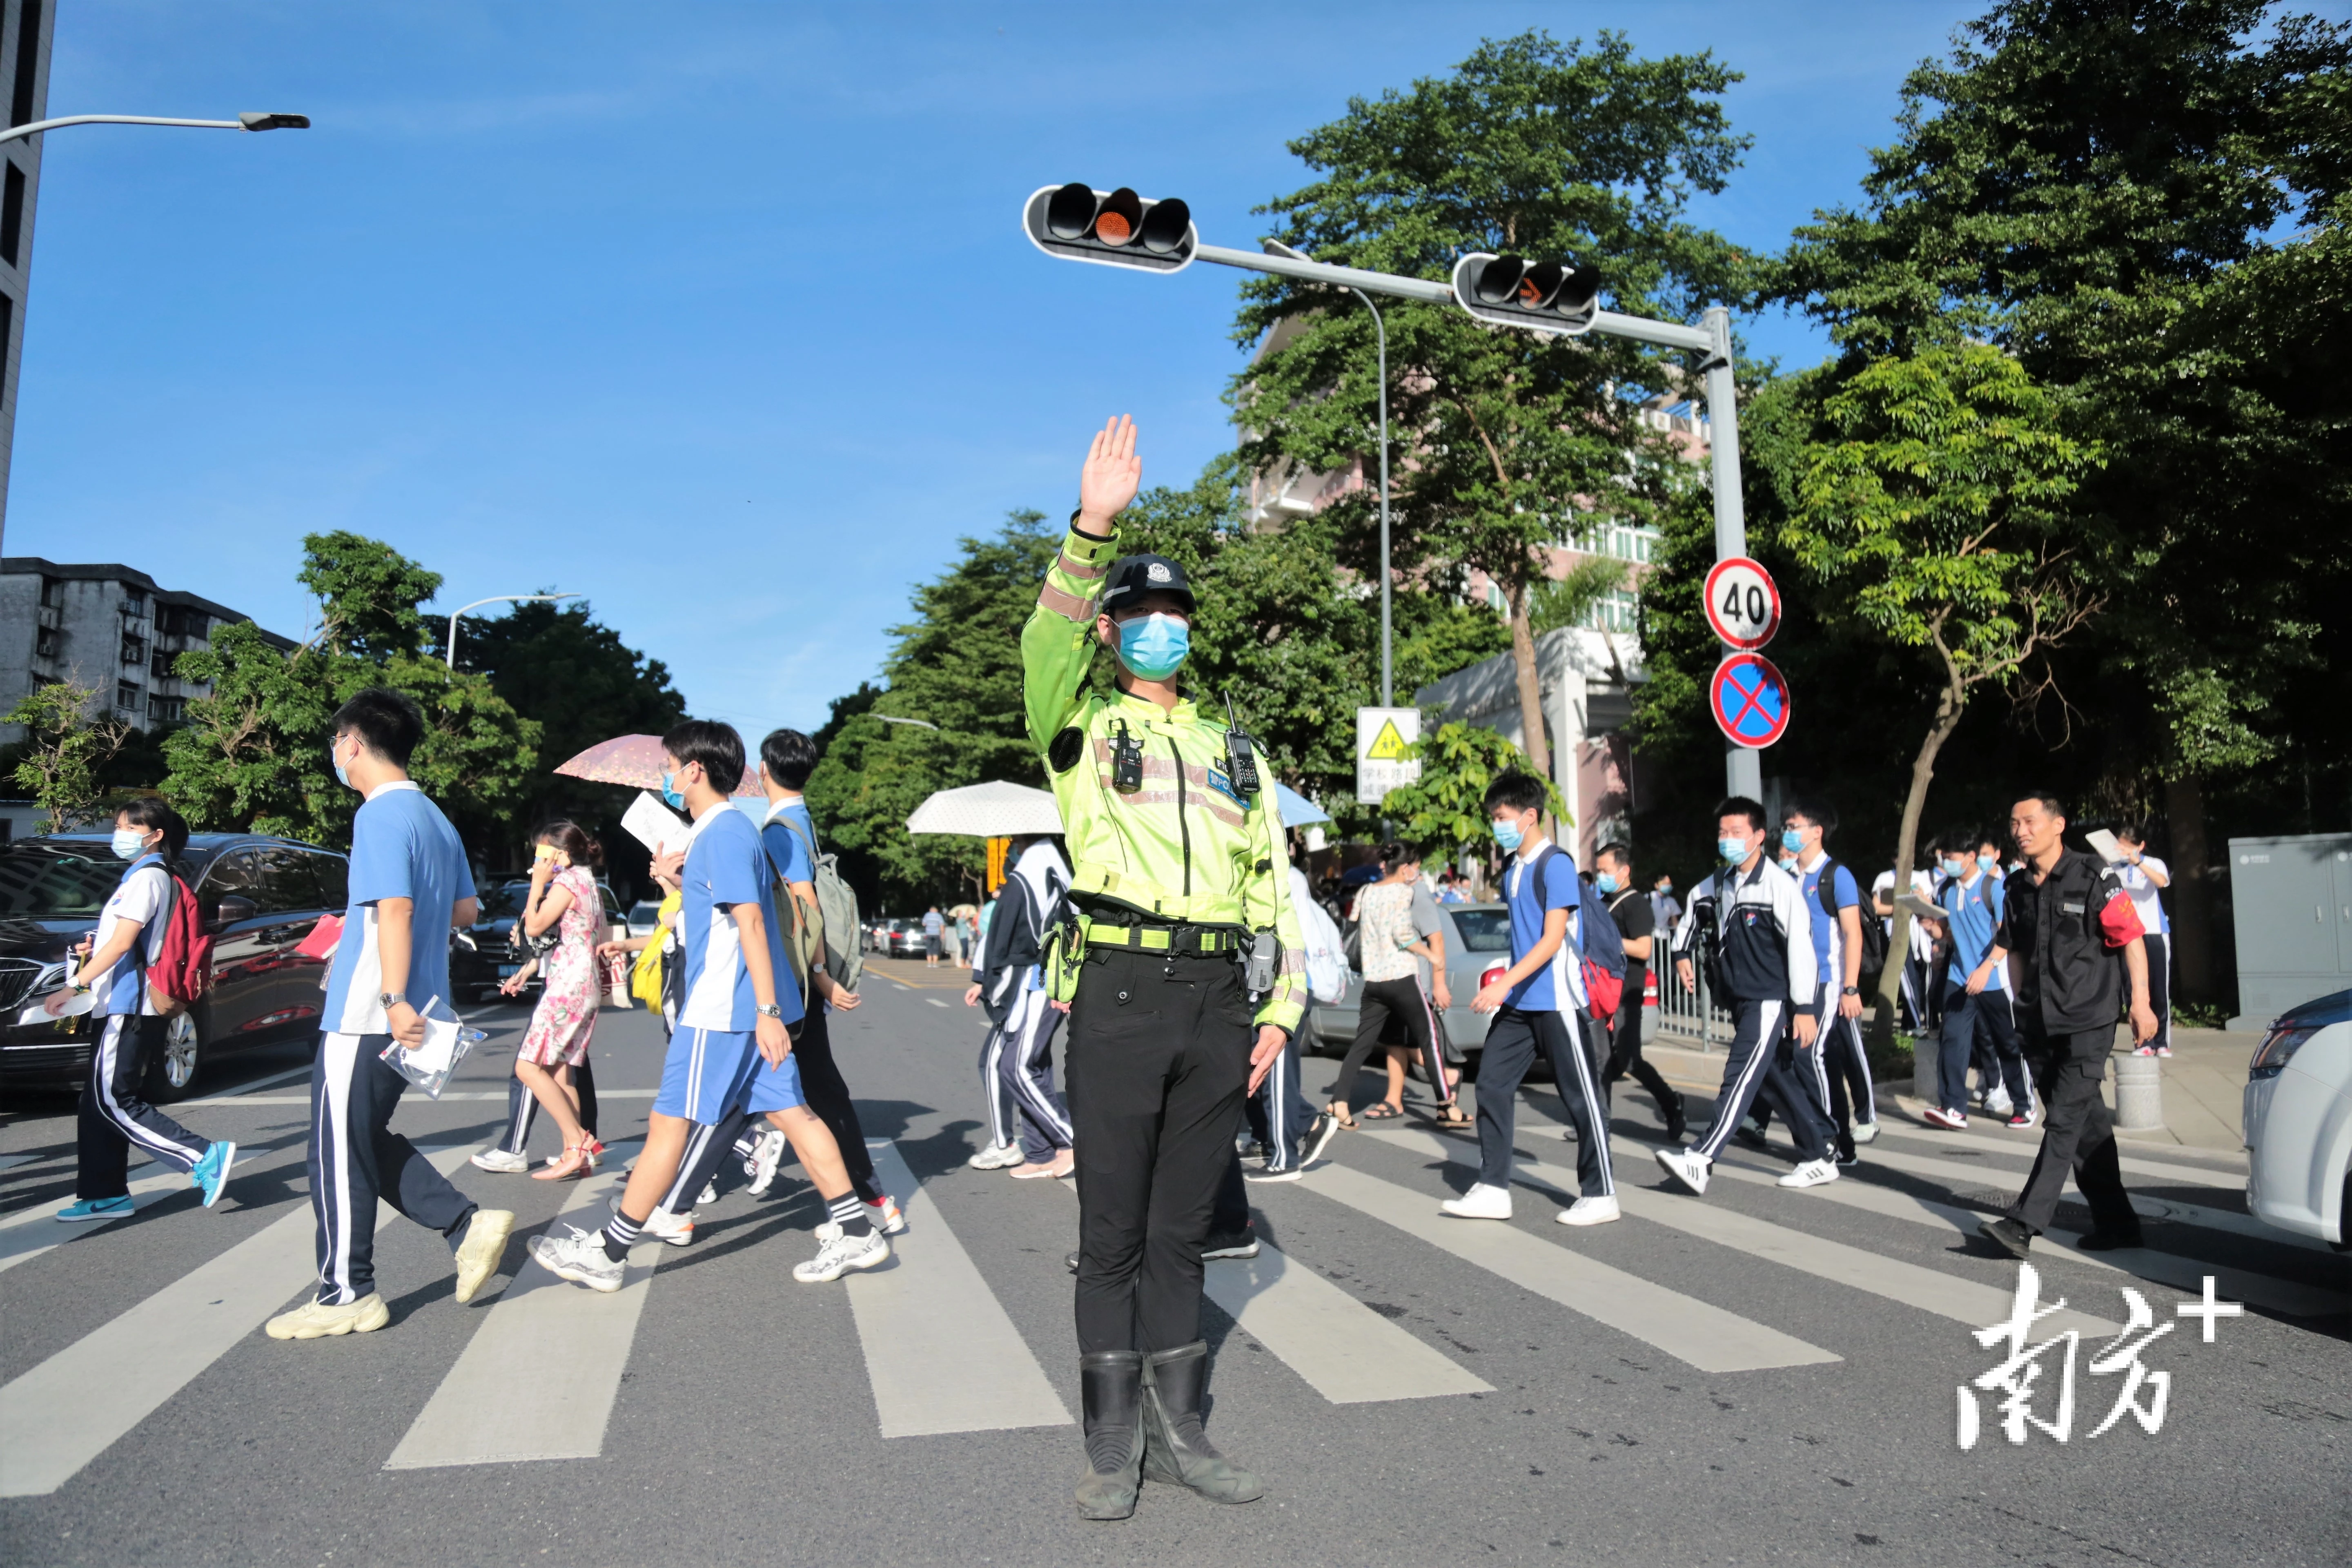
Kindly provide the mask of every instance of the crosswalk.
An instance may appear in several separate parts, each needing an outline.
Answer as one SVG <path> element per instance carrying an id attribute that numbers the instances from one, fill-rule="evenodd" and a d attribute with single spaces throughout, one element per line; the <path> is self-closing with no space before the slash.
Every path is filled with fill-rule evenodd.
<path id="1" fill-rule="evenodd" d="M 1738 1282 L 1763 1266 L 1843 1300 L 1864 1296 L 1943 1322 L 1981 1327 L 2007 1316 L 2009 1293 L 1981 1278 L 1838 1237 L 1840 1215 L 1867 1215 L 1958 1237 L 1973 1230 L 1979 1211 L 1909 1187 L 2018 1182 L 2022 1169 L 1882 1138 L 1870 1159 L 1911 1184 L 1843 1181 L 1797 1195 L 1770 1187 L 1785 1166 L 1734 1150 L 1716 1168 L 1719 1183 L 1769 1195 L 1766 1205 L 1689 1199 L 1648 1180 L 1648 1146 L 1617 1138 L 1624 1222 L 1602 1234 L 1448 1219 L 1435 1206 L 1448 1183 L 1401 1177 L 1409 1163 L 1474 1164 L 1475 1144 L 1426 1129 L 1394 1127 L 1351 1135 L 1298 1185 L 1259 1193 L 1284 1237 L 1313 1237 L 1318 1217 L 1350 1214 L 1528 1296 L 1528 1310 L 1659 1352 L 1709 1374 L 1837 1365 L 1847 1352 L 1835 1311 L 1803 1314 L 1804 1339 L 1740 1312 Z M 300 1205 L 0 1387 L 0 1496 L 44 1496 L 66 1485 L 301 1293 L 314 1268 L 310 1211 Z M 390 1471 L 594 1458 L 605 1452 L 623 1381 L 666 1259 L 687 1256 L 651 1240 L 635 1249 L 623 1290 L 601 1296 L 556 1282 L 516 1247 L 506 1288 L 469 1315 L 463 1344 L 381 1463 Z M 900 1195 L 910 1224 L 887 1267 L 844 1282 L 880 1437 L 889 1439 L 1072 1424 L 1061 1381 L 1071 1355 L 1065 1341 L 1034 1344 L 895 1142 L 869 1144 L 884 1185 Z M 1445 1335 L 1415 1331 L 1400 1308 L 1362 1300 L 1303 1258 L 1268 1242 L 1255 1259 L 1210 1264 L 1205 1293 L 1247 1338 L 1332 1406 L 1484 1394 L 1494 1387 L 1447 1352 Z M 2062 1231 L 2047 1238 L 2053 1266 L 2094 1271 L 2085 1280 L 2137 1277 L 2195 1292 L 2208 1274 L 2224 1297 L 2303 1318 L 2342 1317 L 2345 1294 L 2156 1250 L 2087 1256 Z M 1710 1248 L 1727 1292 L 1710 1300 L 1622 1266 L 1644 1230 Z M 75 1237 L 39 1206 L 0 1216 L 0 1270 L 35 1261 Z M 1570 1166 L 1543 1156 L 1555 1131 L 1538 1121 L 1524 1127 L 1516 1179 L 1523 1192 L 1566 1198 L 1576 1187 Z M 614 1170 L 570 1187 L 559 1221 L 593 1226 L 624 1178 Z M 2179 1204 L 2187 1223 L 2241 1236 L 2244 1215 Z M 2054 1325 L 2104 1339 L 2117 1326 L 2088 1310 L 2071 1310 Z M 465 1149 L 428 1151 L 436 1168 L 455 1170 Z M 2077 1290 L 2086 1306 L 2115 1300 L 2103 1291 Z"/>

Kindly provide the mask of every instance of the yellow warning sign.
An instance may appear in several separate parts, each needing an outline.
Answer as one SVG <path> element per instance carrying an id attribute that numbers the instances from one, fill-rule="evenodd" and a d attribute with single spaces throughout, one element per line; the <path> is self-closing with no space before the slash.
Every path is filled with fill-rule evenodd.
<path id="1" fill-rule="evenodd" d="M 1384 721 L 1381 730 L 1365 753 L 1366 760 L 1400 762 L 1407 759 L 1408 744 L 1402 735 L 1393 721 Z"/>

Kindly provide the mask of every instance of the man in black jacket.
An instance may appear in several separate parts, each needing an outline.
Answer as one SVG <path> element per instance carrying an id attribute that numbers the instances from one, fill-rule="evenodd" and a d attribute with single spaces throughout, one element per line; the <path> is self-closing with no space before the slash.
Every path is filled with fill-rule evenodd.
<path id="1" fill-rule="evenodd" d="M 2007 881 L 2002 916 L 1991 950 L 1966 983 L 1969 994 L 1981 993 L 1996 965 L 2007 963 L 2018 1024 L 2045 1113 L 2043 1139 L 2023 1191 L 2002 1216 L 1982 1222 L 1981 1233 L 2016 1258 L 2025 1258 L 2032 1237 L 2049 1228 L 2069 1169 L 2092 1212 L 2095 1229 L 2080 1244 L 2087 1251 L 2141 1246 L 2140 1226 L 2122 1183 L 2112 1118 L 2101 1093 L 2117 1018 L 2121 980 L 2128 975 L 2131 1026 L 2136 1042 L 2154 1037 L 2142 927 L 2114 868 L 2096 857 L 2063 847 L 2066 815 L 2057 796 L 2040 791 L 2017 802 L 2010 826 L 2027 866 Z"/>

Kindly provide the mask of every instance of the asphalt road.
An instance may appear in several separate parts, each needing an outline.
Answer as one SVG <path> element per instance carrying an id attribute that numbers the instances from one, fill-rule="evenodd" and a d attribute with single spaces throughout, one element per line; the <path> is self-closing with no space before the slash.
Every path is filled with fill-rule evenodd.
<path id="1" fill-rule="evenodd" d="M 226 1195 L 208 1213 L 177 1178 L 159 1180 L 133 1219 L 89 1231 L 45 1218 L 72 1195 L 72 1101 L 19 1095 L 0 1121 L 0 1547 L 8 1563 L 943 1563 L 1271 1562 L 2338 1564 L 2352 1559 L 2352 1352 L 2344 1258 L 2265 1236 L 2243 1213 L 2241 1168 L 2184 1151 L 2131 1157 L 2154 1250 L 2110 1267 L 2046 1245 L 2042 1292 L 2093 1321 L 2077 1352 L 2072 1439 L 2008 1443 L 1992 1393 L 1972 1452 L 1956 1443 L 1957 1390 L 2000 1359 L 1970 1333 L 2004 1315 L 2020 1273 L 1962 1230 L 2022 1176 L 2031 1139 L 1893 1127 L 1846 1180 L 1808 1194 L 1771 1186 L 1782 1160 L 1743 1152 L 1702 1202 L 1664 1192 L 1647 1096 L 1621 1091 L 1614 1121 L 1626 1219 L 1585 1232 L 1556 1226 L 1556 1184 L 1574 1163 L 1548 1089 L 1523 1097 L 1517 1216 L 1507 1225 L 1438 1219 L 1436 1201 L 1468 1184 L 1475 1150 L 1425 1123 L 1341 1135 L 1329 1164 L 1297 1184 L 1255 1187 L 1262 1258 L 1212 1266 L 1213 1436 L 1267 1481 L 1265 1501 L 1227 1509 L 1155 1486 L 1126 1523 L 1081 1522 L 1068 1498 L 1080 1459 L 1068 1274 L 1077 1205 L 1066 1184 L 976 1172 L 979 1026 L 952 973 L 886 963 L 834 1032 L 869 1135 L 904 1165 L 913 1226 L 890 1268 L 824 1288 L 792 1281 L 822 1212 L 793 1167 L 765 1200 L 727 1192 L 685 1249 L 646 1246 L 629 1290 L 606 1298 L 545 1282 L 520 1242 L 569 1203 L 601 1214 L 604 1188 L 458 1171 L 462 1187 L 520 1216 L 501 1282 L 459 1309 L 440 1238 L 390 1218 L 377 1251 L 392 1325 L 366 1337 L 278 1344 L 259 1321 L 301 1296 L 311 1266 L 305 1187 L 302 1044 L 216 1073 L 182 1119 L 246 1146 Z M 452 1162 L 489 1137 L 522 1013 L 508 1008 L 442 1102 L 411 1095 L 395 1126 Z M 595 1046 L 608 1142 L 629 1135 L 656 1083 L 660 1031 L 643 1013 L 606 1013 Z M 2170 1382 L 2158 1433 L 2126 1417 L 2095 1438 L 2126 1378 L 2089 1369 L 2125 1315 L 2127 1283 L 2168 1326 L 2141 1359 Z M 2219 1298 L 2252 1303 L 2213 1331 L 2175 1313 L 2213 1272 Z M 2050 1417 L 2063 1344 L 2034 1396 Z"/>

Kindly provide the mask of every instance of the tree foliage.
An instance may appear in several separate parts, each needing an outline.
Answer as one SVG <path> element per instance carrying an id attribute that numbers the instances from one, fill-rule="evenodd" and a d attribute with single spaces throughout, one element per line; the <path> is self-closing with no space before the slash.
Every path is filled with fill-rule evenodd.
<path id="1" fill-rule="evenodd" d="M 1456 722 L 1445 722 L 1416 742 L 1412 751 L 1423 765 L 1419 781 L 1388 792 L 1380 809 L 1394 822 L 1399 839 L 1432 857 L 1485 861 L 1493 844 L 1484 796 L 1492 782 L 1507 772 L 1530 772 L 1528 755 L 1495 730 Z M 1545 777 L 1548 814 L 1572 826 L 1573 818 L 1554 783 Z"/>
<path id="2" fill-rule="evenodd" d="M 51 830 L 66 830 L 102 816 L 106 765 L 124 747 L 131 728 L 100 709 L 95 689 L 65 682 L 35 685 L 0 721 L 25 729 L 10 777 L 48 815 Z"/>

